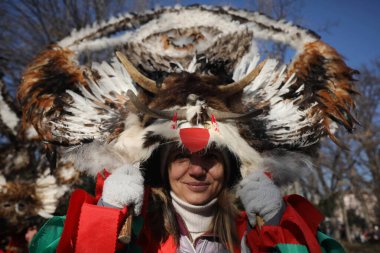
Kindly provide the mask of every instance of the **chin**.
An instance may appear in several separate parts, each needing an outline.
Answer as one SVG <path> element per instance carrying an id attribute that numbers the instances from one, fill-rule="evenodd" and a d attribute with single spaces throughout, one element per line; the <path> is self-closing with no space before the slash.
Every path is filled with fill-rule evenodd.
<path id="1" fill-rule="evenodd" d="M 212 198 L 213 197 L 206 195 L 208 196 L 196 196 L 199 194 L 192 193 L 193 196 L 191 196 L 188 198 L 186 198 L 186 200 L 189 204 L 196 205 L 203 205 L 209 202 Z"/>

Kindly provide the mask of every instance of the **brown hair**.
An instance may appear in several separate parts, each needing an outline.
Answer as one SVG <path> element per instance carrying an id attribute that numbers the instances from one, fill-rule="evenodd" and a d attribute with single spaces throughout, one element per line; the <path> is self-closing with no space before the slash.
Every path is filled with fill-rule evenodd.
<path id="1" fill-rule="evenodd" d="M 180 232 L 175 210 L 172 204 L 172 200 L 168 190 L 161 188 L 152 188 L 152 206 L 154 207 L 149 214 L 153 223 L 151 224 L 152 234 L 157 242 L 163 243 L 171 234 L 174 237 L 175 243 L 179 244 Z M 224 246 L 232 253 L 233 253 L 233 246 L 239 244 L 238 239 L 235 220 L 239 212 L 235 204 L 235 196 L 225 187 L 218 196 L 217 207 L 216 212 L 208 230 L 213 233 Z"/>

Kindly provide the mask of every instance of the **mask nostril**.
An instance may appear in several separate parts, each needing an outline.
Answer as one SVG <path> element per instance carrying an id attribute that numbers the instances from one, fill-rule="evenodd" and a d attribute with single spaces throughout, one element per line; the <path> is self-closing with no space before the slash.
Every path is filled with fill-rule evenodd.
<path id="1" fill-rule="evenodd" d="M 2 205 L 3 208 L 7 209 L 11 207 L 11 203 L 8 202 L 4 202 Z"/>

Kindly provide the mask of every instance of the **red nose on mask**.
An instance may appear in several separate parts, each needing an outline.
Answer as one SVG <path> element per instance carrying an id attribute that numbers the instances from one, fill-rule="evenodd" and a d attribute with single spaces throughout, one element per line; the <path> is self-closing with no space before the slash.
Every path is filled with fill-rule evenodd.
<path id="1" fill-rule="evenodd" d="M 192 153 L 199 151 L 203 149 L 207 146 L 210 136 L 209 130 L 204 128 L 181 128 L 179 132 L 182 144 Z"/>

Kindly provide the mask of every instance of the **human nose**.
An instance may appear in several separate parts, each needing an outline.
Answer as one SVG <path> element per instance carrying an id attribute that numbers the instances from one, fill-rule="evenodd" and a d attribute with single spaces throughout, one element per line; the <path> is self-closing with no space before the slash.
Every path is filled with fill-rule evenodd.
<path id="1" fill-rule="evenodd" d="M 201 163 L 197 162 L 197 160 L 195 160 L 191 159 L 189 167 L 189 174 L 192 176 L 197 177 L 204 176 L 206 174 L 206 170 L 203 167 Z"/>

